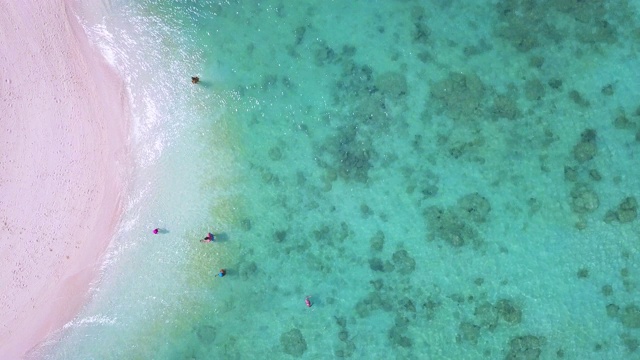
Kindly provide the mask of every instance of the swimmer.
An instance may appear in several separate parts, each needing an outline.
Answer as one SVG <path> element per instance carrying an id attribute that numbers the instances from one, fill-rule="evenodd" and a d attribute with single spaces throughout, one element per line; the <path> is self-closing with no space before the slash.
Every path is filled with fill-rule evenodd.
<path id="1" fill-rule="evenodd" d="M 224 269 L 220 269 L 219 273 L 218 274 L 219 277 L 222 277 L 226 275 L 226 270 Z"/>
<path id="2" fill-rule="evenodd" d="M 306 296 L 305 299 L 305 303 L 307 307 L 311 307 L 312 305 L 311 301 L 309 300 L 311 296 Z"/>
<path id="3" fill-rule="evenodd" d="M 215 241 L 215 235 L 208 233 L 208 234 L 204 239 L 200 240 L 200 242 L 207 243 Z"/>

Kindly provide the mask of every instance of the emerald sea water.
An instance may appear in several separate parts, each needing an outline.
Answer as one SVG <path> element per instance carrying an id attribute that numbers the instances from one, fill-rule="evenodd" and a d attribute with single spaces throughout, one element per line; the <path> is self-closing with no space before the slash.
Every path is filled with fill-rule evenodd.
<path id="1" fill-rule="evenodd" d="M 640 196 L 640 2 L 528 1 L 242 1 L 109 1 L 81 16 L 92 40 L 128 83 L 134 119 L 131 136 L 134 165 L 121 223 L 89 301 L 80 314 L 37 352 L 38 358 L 57 359 L 640 359 L 640 224 L 637 201 Z M 218 236 L 214 243 L 199 242 L 210 231 Z"/>

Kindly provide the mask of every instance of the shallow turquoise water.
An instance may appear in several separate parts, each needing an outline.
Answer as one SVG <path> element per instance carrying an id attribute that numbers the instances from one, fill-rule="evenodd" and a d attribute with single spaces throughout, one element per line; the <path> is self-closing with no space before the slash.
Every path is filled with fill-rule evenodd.
<path id="1" fill-rule="evenodd" d="M 93 36 L 115 52 L 114 61 L 131 84 L 136 126 L 134 137 L 137 159 L 129 205 L 93 300 L 64 333 L 41 350 L 45 358 L 253 359 L 257 358 L 464 359 L 638 358 L 640 333 L 637 196 L 640 185 L 638 164 L 640 105 L 637 94 L 638 4 L 634 2 L 608 6 L 579 2 L 541 2 L 300 1 L 293 5 L 278 1 L 204 1 L 163 5 L 141 1 L 134 5 L 112 2 L 100 28 L 129 40 L 109 40 L 98 30 Z M 203 245 L 196 240 L 211 229 L 221 241 Z M 168 232 L 154 237 L 148 230 L 161 225 Z M 194 73 L 203 81 L 195 87 L 187 82 Z M 218 268 L 227 268 L 228 276 L 216 278 Z M 304 298 L 311 295 L 312 308 L 305 307 Z"/>

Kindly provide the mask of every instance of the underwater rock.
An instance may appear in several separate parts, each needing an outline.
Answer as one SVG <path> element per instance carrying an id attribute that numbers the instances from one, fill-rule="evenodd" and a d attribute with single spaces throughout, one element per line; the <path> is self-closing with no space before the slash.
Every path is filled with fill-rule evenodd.
<path id="1" fill-rule="evenodd" d="M 618 305 L 614 304 L 608 304 L 606 307 L 606 312 L 609 317 L 617 317 L 619 313 L 620 309 Z"/>
<path id="2" fill-rule="evenodd" d="M 458 341 L 463 341 L 470 342 L 476 345 L 480 336 L 480 330 L 481 330 L 480 326 L 474 324 L 470 322 L 465 321 L 460 323 L 459 328 L 459 332 L 458 338 L 457 336 Z"/>
<path id="3" fill-rule="evenodd" d="M 551 79 L 548 81 L 548 85 L 552 88 L 556 90 L 560 89 L 562 86 L 563 82 L 561 79 L 557 79 L 553 78 L 555 79 Z"/>
<path id="4" fill-rule="evenodd" d="M 493 105 L 491 111 L 492 115 L 496 118 L 505 118 L 509 120 L 514 120 L 521 116 L 521 112 L 518 107 L 515 99 L 510 96 L 504 95 L 499 95 L 494 98 Z"/>
<path id="5" fill-rule="evenodd" d="M 407 275 L 413 272 L 415 269 L 416 262 L 409 254 L 406 250 L 398 250 L 393 254 L 392 259 L 395 266 L 399 273 L 403 275 Z"/>
<path id="6" fill-rule="evenodd" d="M 262 81 L 261 89 L 264 90 L 268 90 L 272 88 L 277 84 L 278 80 L 278 76 L 274 74 L 268 74 L 263 76 Z"/>
<path id="7" fill-rule="evenodd" d="M 527 203 L 529 207 L 529 212 L 530 214 L 534 214 L 538 212 L 538 211 L 542 209 L 542 203 L 537 199 L 532 197 L 528 199 Z"/>
<path id="8" fill-rule="evenodd" d="M 577 181 L 578 177 L 578 173 L 575 167 L 567 166 L 565 166 L 564 169 L 564 176 L 566 181 L 574 182 Z"/>
<path id="9" fill-rule="evenodd" d="M 406 95 L 408 90 L 407 83 L 405 76 L 399 73 L 395 72 L 387 72 L 377 76 L 375 82 L 375 86 L 384 96 L 393 100 L 397 100 L 402 97 Z"/>
<path id="10" fill-rule="evenodd" d="M 314 42 L 314 61 L 316 65 L 320 67 L 329 64 L 333 63 L 337 61 L 338 57 L 337 53 L 324 41 Z"/>
<path id="11" fill-rule="evenodd" d="M 477 223 L 481 223 L 486 221 L 487 217 L 491 210 L 490 204 L 488 200 L 477 192 L 470 194 L 466 195 L 458 199 L 458 205 L 462 211 L 464 215 L 468 217 L 471 220 Z"/>
<path id="12" fill-rule="evenodd" d="M 396 269 L 395 268 L 395 267 L 391 262 L 387 261 L 383 261 L 382 259 L 378 258 L 373 258 L 369 259 L 369 264 L 370 268 L 374 271 L 385 272 L 391 272 Z"/>
<path id="13" fill-rule="evenodd" d="M 640 328 L 640 308 L 634 304 L 625 307 L 623 311 L 619 313 L 620 320 L 623 326 L 635 329 Z"/>
<path id="14" fill-rule="evenodd" d="M 435 236 L 445 241 L 454 247 L 461 247 L 470 244 L 476 245 L 481 242 L 474 228 L 467 224 L 461 217 L 451 210 L 447 210 L 436 207 L 431 207 L 426 210 L 425 215 L 430 228 L 435 232 Z"/>
<path id="15" fill-rule="evenodd" d="M 354 151 L 347 151 L 342 154 L 340 161 L 342 165 L 339 173 L 343 178 L 352 179 L 361 182 L 366 183 L 368 179 L 368 172 L 371 167 L 371 163 L 369 162 L 370 154 L 366 149 L 359 149 Z"/>
<path id="16" fill-rule="evenodd" d="M 575 228 L 582 231 L 583 230 L 587 228 L 587 222 L 582 218 L 575 223 Z"/>
<path id="17" fill-rule="evenodd" d="M 388 301 L 387 299 L 383 298 L 381 294 L 377 292 L 371 292 L 365 298 L 361 300 L 357 303 L 355 308 L 356 312 L 359 316 L 363 318 L 369 316 L 373 311 L 378 310 L 382 310 L 388 312 L 393 309 L 393 304 Z"/>
<path id="18" fill-rule="evenodd" d="M 394 324 L 395 322 L 396 327 L 405 329 L 409 324 L 410 323 L 410 319 L 400 313 L 396 313 L 396 315 L 394 319 Z"/>
<path id="19" fill-rule="evenodd" d="M 482 327 L 491 330 L 495 329 L 498 325 L 499 315 L 497 308 L 492 304 L 488 302 L 483 302 L 476 307 L 474 313 L 475 318 L 477 323 Z"/>
<path id="20" fill-rule="evenodd" d="M 338 334 L 338 338 L 342 341 L 347 341 L 349 339 L 349 335 L 348 331 L 343 329 L 344 330 L 340 330 Z"/>
<path id="21" fill-rule="evenodd" d="M 360 318 L 364 318 L 369 316 L 373 309 L 363 300 L 357 302 L 355 308 L 356 313 L 357 313 Z"/>
<path id="22" fill-rule="evenodd" d="M 336 82 L 334 90 L 334 100 L 340 104 L 349 101 L 359 101 L 368 97 L 375 92 L 375 86 L 373 78 L 373 69 L 367 65 L 360 65 L 351 59 L 348 59 L 343 62 L 342 71 L 340 79 Z"/>
<path id="23" fill-rule="evenodd" d="M 216 328 L 210 325 L 203 325 L 193 329 L 195 330 L 195 331 L 199 341 L 204 344 L 208 344 L 213 343 L 216 337 Z"/>
<path id="24" fill-rule="evenodd" d="M 604 86 L 603 86 L 601 90 L 601 93 L 606 96 L 612 96 L 614 93 L 614 88 L 613 84 L 608 84 Z"/>
<path id="25" fill-rule="evenodd" d="M 250 231 L 252 227 L 252 224 L 251 219 L 247 218 L 245 218 L 241 220 L 241 228 L 245 231 Z"/>
<path id="26" fill-rule="evenodd" d="M 413 43 L 422 44 L 427 44 L 431 33 L 430 29 L 426 23 L 426 16 L 425 9 L 420 6 L 414 6 L 411 10 L 411 20 L 414 27 L 412 32 L 411 37 Z"/>
<path id="27" fill-rule="evenodd" d="M 587 24 L 596 19 L 600 19 L 606 12 L 605 4 L 599 1 L 564 0 L 562 1 L 555 1 L 549 4 L 557 10 L 570 16 L 579 22 Z"/>
<path id="28" fill-rule="evenodd" d="M 517 324 L 521 323 L 522 319 L 522 313 L 521 309 L 515 306 L 513 301 L 506 299 L 500 299 L 496 304 L 496 308 L 501 319 L 506 322 L 510 324 Z"/>
<path id="29" fill-rule="evenodd" d="M 536 30 L 527 28 L 514 26 L 515 22 L 510 25 L 512 26 L 505 27 L 499 30 L 498 33 L 499 36 L 504 38 L 510 42 L 517 50 L 523 52 L 527 52 L 536 47 L 539 46 L 539 40 L 535 36 Z"/>
<path id="30" fill-rule="evenodd" d="M 629 269 L 625 267 L 620 270 L 620 275 L 625 278 L 629 276 Z"/>
<path id="31" fill-rule="evenodd" d="M 320 228 L 316 230 L 313 231 L 313 235 L 317 243 L 318 242 L 324 243 L 326 244 L 333 245 L 333 230 L 330 226 L 326 224 L 322 224 Z"/>
<path id="32" fill-rule="evenodd" d="M 502 38 L 509 43 L 516 49 L 521 52 L 527 52 L 538 46 L 542 43 L 551 42 L 554 31 L 554 24 L 547 22 L 545 15 L 547 9 L 535 2 L 525 1 L 502 0 L 497 2 L 495 8 L 498 18 L 495 31 L 498 37 Z"/>
<path id="33" fill-rule="evenodd" d="M 542 351 L 542 347 L 546 342 L 546 337 L 539 337 L 531 335 L 524 335 L 526 336 L 515 337 L 510 340 L 508 352 L 505 357 L 506 360 L 534 360 L 539 359 Z"/>
<path id="34" fill-rule="evenodd" d="M 331 168 L 327 168 L 324 180 L 326 186 L 325 191 L 327 191 L 331 190 L 331 183 L 337 180 L 338 178 L 338 173 L 336 169 Z"/>
<path id="35" fill-rule="evenodd" d="M 353 180 L 366 183 L 368 179 L 368 171 L 372 168 L 371 159 L 375 153 L 370 143 L 366 138 L 360 139 L 357 126 L 347 126 L 340 129 L 336 136 L 330 139 L 328 148 L 334 159 L 334 167 L 338 175 L 344 179 Z"/>
<path id="36" fill-rule="evenodd" d="M 628 352 L 631 353 L 635 352 L 640 346 L 640 342 L 637 338 L 633 338 L 631 335 L 627 334 L 621 334 L 621 339 L 623 343 L 627 349 Z"/>
<path id="37" fill-rule="evenodd" d="M 574 103 L 583 108 L 586 108 L 590 106 L 590 102 L 586 99 L 576 90 L 571 90 L 569 93 L 569 97 Z"/>
<path id="38" fill-rule="evenodd" d="M 582 268 L 578 270 L 577 274 L 576 274 L 578 278 L 587 278 L 589 275 L 589 270 L 586 268 Z"/>
<path id="39" fill-rule="evenodd" d="M 392 118 L 387 107 L 386 98 L 392 101 L 395 100 L 378 91 L 378 89 L 374 86 L 369 90 L 374 93 L 368 94 L 363 94 L 359 98 L 355 98 L 350 100 L 341 99 L 348 102 L 351 109 L 351 112 L 347 118 L 350 122 L 359 124 L 359 128 L 364 128 L 364 125 L 370 125 L 374 127 L 386 126 Z"/>
<path id="40" fill-rule="evenodd" d="M 524 90 L 525 96 L 528 100 L 533 101 L 539 100 L 543 98 L 545 94 L 545 88 L 543 83 L 537 78 L 533 78 L 526 81 L 524 86 Z"/>
<path id="41" fill-rule="evenodd" d="M 454 301 L 460 304 L 462 304 L 465 302 L 466 298 L 464 294 L 460 293 L 454 293 L 450 295 L 449 294 L 449 298 Z"/>
<path id="42" fill-rule="evenodd" d="M 584 184 L 577 184 L 571 191 L 571 208 L 575 213 L 580 214 L 589 213 L 595 211 L 599 206 L 599 199 L 597 194 L 590 188 Z"/>
<path id="43" fill-rule="evenodd" d="M 414 29 L 412 33 L 412 40 L 414 43 L 423 44 L 427 44 L 431 33 L 431 31 L 427 24 L 421 23 L 414 23 Z"/>
<path id="44" fill-rule="evenodd" d="M 333 231 L 338 235 L 337 237 L 340 242 L 342 242 L 349 237 L 352 233 L 347 223 L 343 221 L 340 225 L 340 231 Z"/>
<path id="45" fill-rule="evenodd" d="M 595 142 L 579 142 L 574 146 L 573 151 L 574 157 L 578 162 L 582 163 L 589 160 L 593 159 L 597 153 L 597 147 Z"/>
<path id="46" fill-rule="evenodd" d="M 602 180 L 602 176 L 598 170 L 596 169 L 591 169 L 589 172 L 589 177 L 594 181 L 598 181 Z"/>
<path id="47" fill-rule="evenodd" d="M 608 21 L 604 17 L 598 18 L 591 17 L 589 20 L 588 29 L 587 31 L 576 31 L 576 39 L 583 43 L 588 44 L 602 43 L 613 44 L 618 41 L 617 31 L 614 25 Z"/>
<path id="48" fill-rule="evenodd" d="M 373 211 L 368 205 L 363 203 L 360 207 L 360 210 L 363 218 L 367 218 L 372 215 L 373 215 Z"/>
<path id="49" fill-rule="evenodd" d="M 422 188 L 421 193 L 425 198 L 430 198 L 436 196 L 439 190 L 439 186 L 432 184 L 428 184 Z"/>
<path id="50" fill-rule="evenodd" d="M 287 232 L 286 230 L 278 230 L 280 231 L 276 231 L 273 236 L 276 242 L 280 243 L 286 240 Z"/>
<path id="51" fill-rule="evenodd" d="M 477 75 L 473 74 L 469 75 L 451 72 L 447 77 L 436 83 L 431 86 L 430 95 L 432 98 L 440 102 L 446 112 L 454 119 L 468 118 L 479 113 L 485 97 L 485 86 Z"/>
<path id="52" fill-rule="evenodd" d="M 541 56 L 535 55 L 534 55 L 530 57 L 529 62 L 529 66 L 532 68 L 537 69 L 541 69 L 545 62 L 545 58 Z"/>
<path id="53" fill-rule="evenodd" d="M 637 209 L 638 205 L 635 197 L 626 197 L 619 205 L 616 214 L 617 220 L 621 223 L 626 223 L 631 222 L 635 220 L 637 216 Z"/>
<path id="54" fill-rule="evenodd" d="M 307 29 L 305 26 L 299 26 L 294 30 L 295 40 L 295 45 L 299 45 L 304 39 L 305 34 Z"/>
<path id="55" fill-rule="evenodd" d="M 440 301 L 429 298 L 421 305 L 422 309 L 426 312 L 426 315 L 427 319 L 431 320 L 435 318 L 436 313 L 439 307 L 442 305 Z"/>
<path id="56" fill-rule="evenodd" d="M 596 141 L 597 133 L 594 129 L 585 129 L 581 134 L 580 142 L 594 142 Z"/>
<path id="57" fill-rule="evenodd" d="M 615 119 L 613 123 L 615 128 L 620 129 L 632 129 L 636 126 L 635 122 L 631 121 L 626 115 L 622 114 L 619 114 Z"/>
<path id="58" fill-rule="evenodd" d="M 407 193 L 412 193 L 417 188 L 423 196 L 425 198 L 431 198 L 437 195 L 439 190 L 438 184 L 440 180 L 437 174 L 430 170 L 427 170 L 423 172 L 418 174 L 418 178 L 415 184 L 412 184 L 407 187 Z M 414 170 L 409 168 L 407 172 L 410 176 L 414 174 Z"/>
<path id="59" fill-rule="evenodd" d="M 384 271 L 384 263 L 382 259 L 378 258 L 372 258 L 370 259 L 369 260 L 369 264 L 370 268 L 374 271 Z"/>
<path id="60" fill-rule="evenodd" d="M 341 52 L 341 55 L 346 58 L 351 57 L 355 55 L 357 51 L 357 49 L 355 46 L 351 45 L 343 45 Z"/>
<path id="61" fill-rule="evenodd" d="M 307 349 L 307 345 L 305 340 L 300 330 L 296 328 L 282 334 L 280 338 L 280 342 L 283 348 L 284 352 L 292 356 L 297 357 L 301 357 Z"/>
<path id="62" fill-rule="evenodd" d="M 344 341 L 344 346 L 334 351 L 334 355 L 339 358 L 348 358 L 352 356 L 355 350 L 356 349 L 355 344 L 352 340 L 347 340 L 349 341 Z"/>
<path id="63" fill-rule="evenodd" d="M 253 261 L 250 262 L 242 265 L 239 273 L 241 278 L 244 280 L 246 280 L 254 274 L 257 270 L 257 264 Z"/>
<path id="64" fill-rule="evenodd" d="M 484 39 L 480 39 L 476 44 L 464 46 L 463 51 L 463 55 L 465 58 L 469 58 L 483 54 L 484 54 L 493 49 L 493 46 Z"/>
<path id="65" fill-rule="evenodd" d="M 408 348 L 412 346 L 412 342 L 410 338 L 404 336 L 406 329 L 405 327 L 400 327 L 395 325 L 388 331 L 388 337 L 391 343 L 397 346 Z"/>
<path id="66" fill-rule="evenodd" d="M 384 233 L 380 230 L 378 230 L 371 239 L 370 242 L 370 247 L 372 251 L 374 251 L 379 252 L 383 250 L 385 237 Z"/>
<path id="67" fill-rule="evenodd" d="M 370 281 L 370 283 L 374 288 L 376 291 L 380 291 L 384 286 L 384 281 L 381 279 L 378 279 Z"/>
<path id="68" fill-rule="evenodd" d="M 276 161 L 281 160 L 282 158 L 282 153 L 279 147 L 272 147 L 269 151 L 268 153 L 271 160 Z"/>
<path id="69" fill-rule="evenodd" d="M 448 151 L 450 156 L 456 159 L 458 159 L 464 156 L 468 159 L 471 159 L 481 164 L 484 164 L 485 159 L 478 155 L 479 151 L 485 144 L 485 139 L 481 137 L 477 137 L 469 141 L 455 141 L 451 143 Z"/>
<path id="70" fill-rule="evenodd" d="M 407 312 L 414 313 L 416 312 L 416 308 L 412 300 L 406 297 L 402 298 L 399 302 L 399 306 L 400 310 L 403 310 Z"/>

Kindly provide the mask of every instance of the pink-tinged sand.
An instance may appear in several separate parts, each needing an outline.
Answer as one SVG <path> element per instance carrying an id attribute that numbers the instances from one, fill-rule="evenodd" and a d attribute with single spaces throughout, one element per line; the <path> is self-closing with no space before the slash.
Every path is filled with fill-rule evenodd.
<path id="1" fill-rule="evenodd" d="M 89 42 L 73 11 L 73 2 L 61 0 L 0 0 L 0 359 L 19 359 L 74 317 L 87 298 L 90 282 L 95 279 L 104 253 L 113 235 L 120 217 L 126 176 L 130 164 L 127 145 L 129 112 L 124 84 Z"/>

